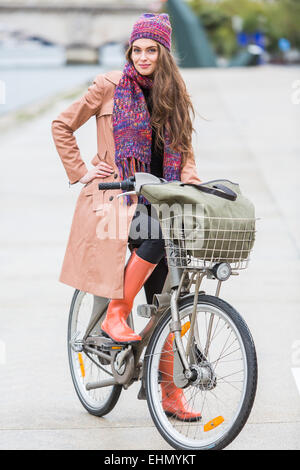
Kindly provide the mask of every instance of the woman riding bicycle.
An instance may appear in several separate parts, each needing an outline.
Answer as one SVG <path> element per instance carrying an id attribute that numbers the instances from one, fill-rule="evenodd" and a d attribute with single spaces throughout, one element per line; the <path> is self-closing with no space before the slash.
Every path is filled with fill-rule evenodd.
<path id="1" fill-rule="evenodd" d="M 153 294 L 161 292 L 168 272 L 161 229 L 149 202 L 143 196 L 129 195 L 117 199 L 115 191 L 99 192 L 97 184 L 103 181 L 122 181 L 137 172 L 147 172 L 170 181 L 177 180 L 182 182 L 199 184 L 191 142 L 193 130 L 189 112 L 193 107 L 178 68 L 171 54 L 171 26 L 167 14 L 143 14 L 134 25 L 126 54 L 127 61 L 123 71 L 115 71 L 98 75 L 84 96 L 72 104 L 53 121 L 52 130 L 54 141 L 71 184 L 78 182 L 84 184 L 78 199 L 60 277 L 60 281 L 83 291 L 111 299 L 105 319 L 101 326 L 102 332 L 116 342 L 124 344 L 140 341 L 141 337 L 130 328 L 126 321 L 132 309 L 134 299 L 144 285 L 147 303 L 152 303 Z M 171 334 L 165 344 L 165 351 L 161 357 L 161 372 L 170 379 L 161 383 L 164 410 L 188 421 L 199 419 L 200 415 L 188 407 L 182 389 L 177 389 L 171 378 L 173 374 L 173 355 Z M 88 170 L 82 158 L 74 135 L 75 131 L 95 114 L 97 122 L 97 139 L 98 151 L 92 162 L 94 168 Z M 116 216 L 119 222 L 125 220 L 125 236 L 105 237 L 99 235 L 99 227 L 111 222 Z M 128 241 L 134 248 L 124 270 Z M 137 222 L 140 228 L 138 238 L 135 230 Z"/>

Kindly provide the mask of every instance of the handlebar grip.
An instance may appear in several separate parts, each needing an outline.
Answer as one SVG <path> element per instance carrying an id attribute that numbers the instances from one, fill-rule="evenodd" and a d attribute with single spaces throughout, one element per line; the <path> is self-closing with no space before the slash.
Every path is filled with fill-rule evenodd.
<path id="1" fill-rule="evenodd" d="M 119 182 L 113 182 L 99 183 L 98 185 L 98 189 L 100 190 L 115 189 L 119 189 L 127 191 L 135 189 L 134 188 L 134 184 L 135 178 L 134 176 L 130 176 L 129 178 L 123 181 Z"/>
<path id="2" fill-rule="evenodd" d="M 99 183 L 98 187 L 99 189 L 99 190 L 116 189 L 121 189 L 121 183 L 119 182 L 108 182 L 106 183 Z"/>

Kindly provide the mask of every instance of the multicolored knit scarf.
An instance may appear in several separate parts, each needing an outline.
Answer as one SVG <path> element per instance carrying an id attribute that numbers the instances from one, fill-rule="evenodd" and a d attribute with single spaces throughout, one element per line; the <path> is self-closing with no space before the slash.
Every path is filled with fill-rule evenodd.
<path id="1" fill-rule="evenodd" d="M 122 181 L 137 172 L 150 172 L 152 131 L 150 114 L 141 88 L 151 88 L 153 84 L 153 79 L 138 73 L 133 64 L 127 62 L 124 68 L 122 77 L 119 83 L 116 87 L 114 96 L 113 119 L 113 128 L 115 147 L 115 161 L 119 171 L 119 176 Z M 168 132 L 165 128 L 164 143 L 163 176 L 167 181 L 180 180 L 181 158 L 181 154 L 170 149 Z M 147 204 L 151 204 L 143 196 L 139 196 L 138 203 Z M 126 196 L 126 204 L 131 206 L 132 202 L 131 196 Z"/>

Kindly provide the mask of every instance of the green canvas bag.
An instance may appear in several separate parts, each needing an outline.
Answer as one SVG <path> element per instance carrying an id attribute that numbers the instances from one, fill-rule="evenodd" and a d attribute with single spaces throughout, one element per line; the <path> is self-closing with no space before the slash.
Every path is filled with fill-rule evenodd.
<path id="1" fill-rule="evenodd" d="M 199 185 L 184 183 L 178 181 L 161 184 L 146 184 L 141 188 L 141 192 L 155 207 L 159 216 L 165 240 L 170 239 L 176 244 L 185 248 L 189 255 L 205 260 L 235 262 L 247 259 L 254 243 L 255 233 L 255 212 L 253 204 L 241 193 L 239 185 L 228 180 L 213 180 Z"/>

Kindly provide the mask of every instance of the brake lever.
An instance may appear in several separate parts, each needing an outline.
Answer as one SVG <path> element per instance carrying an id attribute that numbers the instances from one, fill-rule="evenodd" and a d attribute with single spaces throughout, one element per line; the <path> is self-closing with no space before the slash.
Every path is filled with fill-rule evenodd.
<path id="1" fill-rule="evenodd" d="M 136 191 L 129 191 L 127 192 L 118 194 L 117 197 L 118 198 L 123 196 L 132 194 L 136 195 Z"/>

